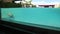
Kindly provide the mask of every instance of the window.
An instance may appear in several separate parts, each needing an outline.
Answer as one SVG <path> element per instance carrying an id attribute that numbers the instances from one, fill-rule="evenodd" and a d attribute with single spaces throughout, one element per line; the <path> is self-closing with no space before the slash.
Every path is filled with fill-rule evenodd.
<path id="1" fill-rule="evenodd" d="M 44 6 L 44 8 L 49 8 L 49 6 Z"/>

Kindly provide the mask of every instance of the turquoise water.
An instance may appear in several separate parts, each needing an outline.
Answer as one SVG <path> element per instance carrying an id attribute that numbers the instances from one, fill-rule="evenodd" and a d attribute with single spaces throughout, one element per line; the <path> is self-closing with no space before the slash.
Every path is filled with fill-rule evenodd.
<path id="1" fill-rule="evenodd" d="M 7 15 L 8 12 L 12 12 L 14 16 L 14 19 L 13 20 L 25 22 L 30 23 L 37 24 L 41 25 L 39 24 L 44 25 L 57 27 L 60 27 L 60 8 L 1 8 L 2 18 L 8 18 L 9 19 Z"/>

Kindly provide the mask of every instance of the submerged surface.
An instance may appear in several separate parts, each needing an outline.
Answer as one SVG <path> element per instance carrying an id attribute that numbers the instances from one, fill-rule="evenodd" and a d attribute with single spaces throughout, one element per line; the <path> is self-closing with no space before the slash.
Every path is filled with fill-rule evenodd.
<path id="1" fill-rule="evenodd" d="M 2 18 L 6 18 L 11 19 L 9 18 L 8 18 L 7 14 L 8 12 L 12 12 L 14 16 L 14 19 L 13 20 L 25 22 L 34 24 L 43 25 L 49 26 L 58 27 L 60 28 L 60 8 L 1 8 Z"/>

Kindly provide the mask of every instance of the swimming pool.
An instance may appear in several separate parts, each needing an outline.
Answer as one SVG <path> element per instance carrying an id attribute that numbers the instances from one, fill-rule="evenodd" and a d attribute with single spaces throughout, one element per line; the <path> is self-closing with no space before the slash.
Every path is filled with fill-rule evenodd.
<path id="1" fill-rule="evenodd" d="M 1 14 L 2 18 L 8 19 L 6 20 L 10 19 L 8 15 L 7 17 L 7 13 L 10 12 L 12 12 L 14 16 L 15 17 L 11 20 L 17 21 L 20 21 L 24 23 L 14 22 L 20 24 L 24 24 L 32 26 L 45 28 L 51 29 L 58 30 L 60 31 L 60 8 L 1 8 L 1 12 L 2 16 Z"/>

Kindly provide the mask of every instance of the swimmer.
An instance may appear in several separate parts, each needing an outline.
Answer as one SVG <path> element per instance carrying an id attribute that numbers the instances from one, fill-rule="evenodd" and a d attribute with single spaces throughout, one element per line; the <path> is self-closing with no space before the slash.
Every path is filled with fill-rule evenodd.
<path id="1" fill-rule="evenodd" d="M 10 18 L 13 18 L 13 14 L 9 12 L 8 15 Z"/>

